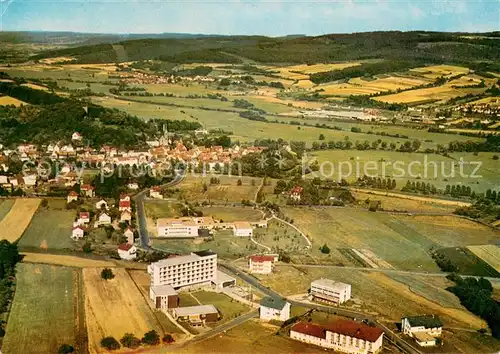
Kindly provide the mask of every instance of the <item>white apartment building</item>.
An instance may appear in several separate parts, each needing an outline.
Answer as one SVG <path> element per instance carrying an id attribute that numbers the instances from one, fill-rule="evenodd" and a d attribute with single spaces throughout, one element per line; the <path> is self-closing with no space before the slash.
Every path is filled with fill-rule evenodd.
<path id="1" fill-rule="evenodd" d="M 148 266 L 148 272 L 151 276 L 151 287 L 163 285 L 170 285 L 175 289 L 187 287 L 196 287 L 206 285 L 211 285 L 212 282 L 216 282 L 217 276 L 217 254 L 207 250 L 194 252 L 189 255 L 175 257 L 161 260 L 157 262 L 153 263 Z M 156 300 L 152 298 L 153 302 Z"/>
<path id="2" fill-rule="evenodd" d="M 266 296 L 261 299 L 259 312 L 260 314 L 260 319 L 265 321 L 276 320 L 284 322 L 290 318 L 290 312 L 291 304 L 283 299 L 279 299 Z"/>
<path id="3" fill-rule="evenodd" d="M 364 324 L 349 320 L 338 320 L 329 325 L 324 326 L 308 322 L 300 322 L 293 325 L 290 331 L 290 338 L 299 341 L 306 343 L 311 344 L 341 352 L 353 354 L 374 354 L 380 352 L 383 346 L 383 331 L 376 327 L 372 327 Z"/>
<path id="4" fill-rule="evenodd" d="M 351 298 L 351 285 L 331 280 L 322 278 L 311 282 L 310 295 L 314 301 L 315 300 L 332 304 L 341 304 L 347 301 Z"/>

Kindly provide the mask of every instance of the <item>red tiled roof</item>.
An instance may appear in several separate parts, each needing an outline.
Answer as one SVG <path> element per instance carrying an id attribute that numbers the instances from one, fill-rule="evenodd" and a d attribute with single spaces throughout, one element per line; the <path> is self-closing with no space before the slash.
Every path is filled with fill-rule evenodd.
<path id="1" fill-rule="evenodd" d="M 375 342 L 384 332 L 379 328 L 366 325 L 355 321 L 339 319 L 333 323 L 326 326 L 326 329 L 333 332 L 356 338 L 365 340 L 371 342 Z"/>
<path id="2" fill-rule="evenodd" d="M 88 184 L 83 184 L 80 188 L 80 190 L 93 190 L 94 188 L 94 187 Z"/>
<path id="3" fill-rule="evenodd" d="M 322 326 L 311 323 L 301 322 L 299 322 L 292 326 L 291 331 L 292 331 L 312 336 L 319 338 L 326 339 L 326 332 L 324 328 Z"/>
<path id="4" fill-rule="evenodd" d="M 299 194 L 303 192 L 303 188 L 299 186 L 296 186 L 289 192 L 295 194 Z"/>
<path id="5" fill-rule="evenodd" d="M 121 244 L 117 247 L 121 250 L 126 251 L 130 250 L 130 247 L 131 249 L 133 245 L 126 243 L 125 244 Z"/>
<path id="6" fill-rule="evenodd" d="M 119 207 L 122 208 L 130 208 L 130 201 L 120 201 L 119 203 Z"/>
<path id="7" fill-rule="evenodd" d="M 90 218 L 90 214 L 87 212 L 80 212 L 79 217 L 82 218 Z"/>
<path id="8" fill-rule="evenodd" d="M 274 256 L 266 256 L 256 255 L 254 256 L 250 256 L 250 258 L 252 261 L 253 262 L 265 262 L 269 261 L 273 262 L 275 258 Z"/>
<path id="9" fill-rule="evenodd" d="M 71 191 L 69 194 L 69 196 L 78 196 L 78 195 L 75 191 Z"/>

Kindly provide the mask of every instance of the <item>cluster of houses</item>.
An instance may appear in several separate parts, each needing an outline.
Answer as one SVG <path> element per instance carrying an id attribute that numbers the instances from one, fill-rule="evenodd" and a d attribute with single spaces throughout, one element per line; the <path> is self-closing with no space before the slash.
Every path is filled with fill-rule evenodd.
<path id="1" fill-rule="evenodd" d="M 122 259 L 131 260 L 135 259 L 137 255 L 137 250 L 134 244 L 134 232 L 131 227 L 132 213 L 131 201 L 130 196 L 121 194 L 118 205 L 118 211 L 120 214 L 119 222 L 124 223 L 128 225 L 123 234 L 127 240 L 126 243 L 118 245 L 118 254 Z M 105 226 L 113 226 L 113 220 L 109 213 L 110 207 L 107 201 L 101 199 L 95 203 L 95 219 L 93 225 L 94 228 Z M 82 239 L 91 227 L 91 221 L 90 212 L 79 212 L 73 224 L 71 238 L 74 240 Z M 67 195 L 67 204 L 78 201 L 83 196 L 91 198 L 94 197 L 94 186 L 84 184 L 80 188 L 80 195 L 73 190 Z"/>
<path id="2" fill-rule="evenodd" d="M 485 115 L 489 115 L 497 117 L 500 117 L 500 98 L 496 97 L 492 97 L 489 102 L 485 103 L 475 103 L 473 102 L 460 105 L 454 108 L 454 110 L 466 113 L 473 113 Z"/>
<path id="3" fill-rule="evenodd" d="M 216 78 L 207 76 L 176 76 L 172 75 L 168 77 L 145 73 L 137 71 L 131 71 L 124 74 L 120 75 L 123 82 L 130 84 L 142 85 L 149 84 L 165 84 L 178 82 L 182 81 L 195 82 L 213 82 L 217 80 Z"/>
<path id="4" fill-rule="evenodd" d="M 193 217 L 171 218 L 158 218 L 156 224 L 158 237 L 167 238 L 191 238 L 208 236 L 211 231 L 216 230 L 232 230 L 234 235 L 238 237 L 252 237 L 254 228 L 267 228 L 267 220 L 262 220 L 253 222 L 249 221 L 221 222 L 213 219 L 214 218 L 209 216 L 207 217 Z"/>

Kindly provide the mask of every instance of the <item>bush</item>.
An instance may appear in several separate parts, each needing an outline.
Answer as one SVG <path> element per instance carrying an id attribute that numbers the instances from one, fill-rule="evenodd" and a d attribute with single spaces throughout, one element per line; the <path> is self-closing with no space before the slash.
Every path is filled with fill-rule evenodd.
<path id="1" fill-rule="evenodd" d="M 85 243 L 82 247 L 83 252 L 87 253 L 91 253 L 92 251 L 91 244 L 89 242 L 85 242 Z"/>
<path id="2" fill-rule="evenodd" d="M 115 350 L 120 349 L 120 344 L 114 337 L 108 336 L 110 337 L 104 337 L 101 341 L 101 346 L 109 350 Z"/>
<path id="3" fill-rule="evenodd" d="M 145 333 L 143 339 L 142 337 L 142 341 L 144 344 L 153 345 L 158 345 L 160 342 L 160 337 L 158 333 L 154 330 L 152 330 L 150 331 Z"/>
<path id="4" fill-rule="evenodd" d="M 46 208 L 48 205 L 48 200 L 46 199 L 42 199 L 41 203 L 40 204 L 41 207 Z"/>
<path id="5" fill-rule="evenodd" d="M 134 349 L 139 347 L 141 344 L 141 340 L 133 335 L 132 333 L 127 333 L 120 339 L 120 343 L 125 347 Z"/>
<path id="6" fill-rule="evenodd" d="M 329 247 L 325 244 L 321 247 L 320 246 L 320 251 L 324 254 L 329 254 L 330 252 L 330 251 Z"/>
<path id="7" fill-rule="evenodd" d="M 113 279 L 115 276 L 110 268 L 106 268 L 102 270 L 101 274 L 101 278 L 107 280 Z"/>
<path id="8" fill-rule="evenodd" d="M 73 353 L 75 351 L 73 346 L 72 346 L 68 344 L 64 344 L 59 347 L 58 352 L 60 354 L 64 354 Z"/>
<path id="9" fill-rule="evenodd" d="M 174 342 L 174 339 L 171 334 L 165 334 L 162 339 L 163 342 L 166 343 L 170 343 Z"/>

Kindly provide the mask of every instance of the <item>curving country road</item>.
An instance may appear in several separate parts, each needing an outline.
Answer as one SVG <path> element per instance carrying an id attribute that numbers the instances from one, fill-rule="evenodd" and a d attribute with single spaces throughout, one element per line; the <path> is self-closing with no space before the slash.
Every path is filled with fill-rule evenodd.
<path id="1" fill-rule="evenodd" d="M 140 244 L 141 248 L 147 251 L 153 251 L 149 245 L 149 236 L 147 228 L 147 223 L 145 211 L 144 206 L 144 201 L 148 193 L 149 189 L 145 189 L 140 192 L 136 194 L 133 198 L 135 200 L 137 216 L 138 229 L 140 240 Z M 162 185 L 162 187 L 171 187 L 176 185 L 181 182 L 185 175 L 183 171 L 176 171 L 174 179 L 170 182 L 166 184 Z"/>

